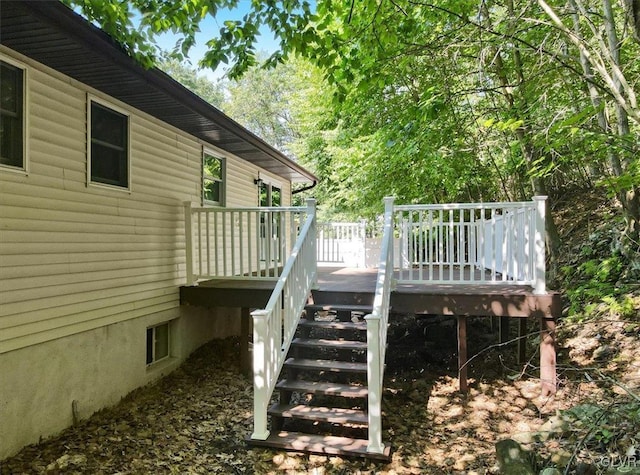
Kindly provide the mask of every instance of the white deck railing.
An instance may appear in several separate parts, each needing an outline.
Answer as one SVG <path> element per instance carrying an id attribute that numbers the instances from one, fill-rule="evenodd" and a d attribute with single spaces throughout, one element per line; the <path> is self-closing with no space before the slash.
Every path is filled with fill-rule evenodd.
<path id="1" fill-rule="evenodd" d="M 267 408 L 278 378 L 312 286 L 315 282 L 317 273 L 316 242 L 315 200 L 308 200 L 307 217 L 269 301 L 264 309 L 252 311 L 253 323 L 253 363 L 254 385 L 254 428 L 251 439 L 265 440 L 269 435 L 267 424 Z"/>
<path id="2" fill-rule="evenodd" d="M 537 196 L 530 202 L 478 203 L 430 205 L 403 205 L 394 207 L 399 234 L 396 242 L 399 258 L 396 264 L 399 270 L 399 283 L 434 282 L 452 284 L 496 284 L 531 285 L 536 293 L 545 293 L 545 252 L 544 235 L 546 197 Z"/>
<path id="3" fill-rule="evenodd" d="M 330 222 L 332 223 L 318 223 L 317 228 L 317 248 L 318 262 L 322 263 L 337 264 L 344 265 L 350 267 L 364 267 L 365 251 L 365 220 L 358 223 Z"/>
<path id="4" fill-rule="evenodd" d="M 368 385 L 368 444 L 367 451 L 374 453 L 383 453 L 385 448 L 382 439 L 382 404 L 383 384 L 387 338 L 388 318 L 390 306 L 390 297 L 394 281 L 393 257 L 393 237 L 394 233 L 393 216 L 393 197 L 384 198 L 385 206 L 384 225 L 380 260 L 372 313 L 365 317 L 367 325 L 367 363 Z"/>
<path id="5" fill-rule="evenodd" d="M 185 202 L 185 224 L 187 285 L 191 285 L 201 279 L 268 279 L 275 280 L 280 276 L 284 263 L 290 254 L 303 221 L 309 210 L 304 207 L 271 207 L 237 208 L 193 207 L 190 202 Z"/>

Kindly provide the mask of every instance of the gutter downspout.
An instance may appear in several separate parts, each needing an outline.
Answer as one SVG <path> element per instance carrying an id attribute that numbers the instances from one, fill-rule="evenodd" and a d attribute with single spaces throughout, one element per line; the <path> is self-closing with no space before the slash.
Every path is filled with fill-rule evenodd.
<path id="1" fill-rule="evenodd" d="M 290 194 L 295 195 L 302 192 L 307 191 L 314 188 L 316 185 L 317 187 L 317 182 L 315 179 L 312 184 L 304 187 L 300 189 L 291 192 L 293 193 Z"/>

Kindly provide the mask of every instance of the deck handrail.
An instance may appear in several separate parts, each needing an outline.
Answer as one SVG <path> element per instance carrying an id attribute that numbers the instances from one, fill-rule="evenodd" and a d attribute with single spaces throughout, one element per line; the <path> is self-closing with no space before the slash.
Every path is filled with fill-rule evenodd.
<path id="1" fill-rule="evenodd" d="M 405 283 L 423 282 L 427 281 L 451 284 L 482 284 L 531 285 L 536 294 L 546 293 L 545 270 L 545 196 L 536 196 L 529 202 L 461 203 L 418 205 L 399 205 L 394 207 L 399 234 L 397 241 L 398 255 L 399 281 Z"/>
<path id="2" fill-rule="evenodd" d="M 372 313 L 365 317 L 367 328 L 367 370 L 368 392 L 368 442 L 367 451 L 373 453 L 383 453 L 385 448 L 382 439 L 382 399 L 387 337 L 388 318 L 390 307 L 390 297 L 394 281 L 393 270 L 393 237 L 394 233 L 393 210 L 394 197 L 384 197 L 385 210 L 383 234 L 380 261 L 377 277 Z"/>
<path id="3" fill-rule="evenodd" d="M 269 403 L 304 307 L 317 275 L 316 246 L 316 225 L 315 200 L 310 198 L 307 202 L 307 217 L 278 281 L 265 308 L 256 310 L 251 313 L 253 320 L 253 368 L 254 390 L 254 428 L 251 439 L 264 440 L 270 435 L 267 425 L 267 411 Z"/>
<path id="4" fill-rule="evenodd" d="M 281 273 L 285 260 L 290 253 L 308 209 L 304 207 L 196 207 L 190 202 L 185 202 L 185 242 L 187 285 L 192 285 L 200 279 L 209 279 L 277 280 Z"/>

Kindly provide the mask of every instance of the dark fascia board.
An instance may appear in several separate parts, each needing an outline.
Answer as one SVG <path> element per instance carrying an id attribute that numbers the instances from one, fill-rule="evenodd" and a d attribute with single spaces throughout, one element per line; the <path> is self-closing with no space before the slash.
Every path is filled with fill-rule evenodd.
<path id="1" fill-rule="evenodd" d="M 43 1 L 39 0 L 22 0 L 18 2 L 41 21 L 55 25 L 75 41 L 106 57 L 118 66 L 140 77 L 151 86 L 182 105 L 187 107 L 195 113 L 243 141 L 264 155 L 266 159 L 275 161 L 274 170 L 284 167 L 290 170 L 287 177 L 296 182 L 317 181 L 317 177 L 213 106 L 157 68 L 146 69 L 125 52 L 123 47 L 110 36 L 67 7 L 58 0 Z M 210 142 L 205 136 L 199 136 L 202 140 Z M 185 130 L 185 132 L 198 136 L 193 131 Z M 157 117 L 161 120 L 166 121 L 164 117 Z"/>

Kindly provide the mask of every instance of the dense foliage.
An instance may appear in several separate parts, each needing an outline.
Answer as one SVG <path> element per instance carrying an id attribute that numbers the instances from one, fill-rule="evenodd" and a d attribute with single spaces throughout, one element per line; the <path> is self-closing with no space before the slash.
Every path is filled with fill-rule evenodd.
<path id="1" fill-rule="evenodd" d="M 608 0 L 531 1 L 511 0 L 484 1 L 438 0 L 430 3 L 413 0 L 318 0 L 313 10 L 307 1 L 290 0 L 253 3 L 242 19 L 225 22 L 218 35 L 211 40 L 201 66 L 216 67 L 220 62 L 231 62 L 230 76 L 264 74 L 251 69 L 258 61 L 254 46 L 261 27 L 268 25 L 281 41 L 280 48 L 264 62 L 272 66 L 295 56 L 309 61 L 309 67 L 299 61 L 280 68 L 265 93 L 275 101 L 266 103 L 248 93 L 228 110 L 245 117 L 258 109 L 269 111 L 272 122 L 265 131 L 259 121 L 247 120 L 254 131 L 268 135 L 271 142 L 293 152 L 323 179 L 315 193 L 333 213 L 344 215 L 372 215 L 379 212 L 383 195 L 395 195 L 400 202 L 427 202 L 528 199 L 534 194 L 550 195 L 550 211 L 568 189 L 592 189 L 617 198 L 625 224 L 620 237 L 622 252 L 633 261 L 639 258 L 640 193 L 640 109 L 636 100 L 640 75 L 640 1 L 612 2 Z M 238 6 L 238 0 L 193 0 L 187 3 L 158 0 L 111 1 L 67 0 L 124 42 L 132 52 L 148 62 L 153 58 L 152 36 L 168 30 L 183 35 L 172 54 L 178 58 L 187 54 L 194 41 L 199 22 L 219 9 Z M 548 239 L 553 252 L 560 243 L 551 218 Z M 231 87 L 241 91 L 253 82 L 243 79 Z M 140 26 L 133 29 L 133 12 L 140 12 Z"/>

